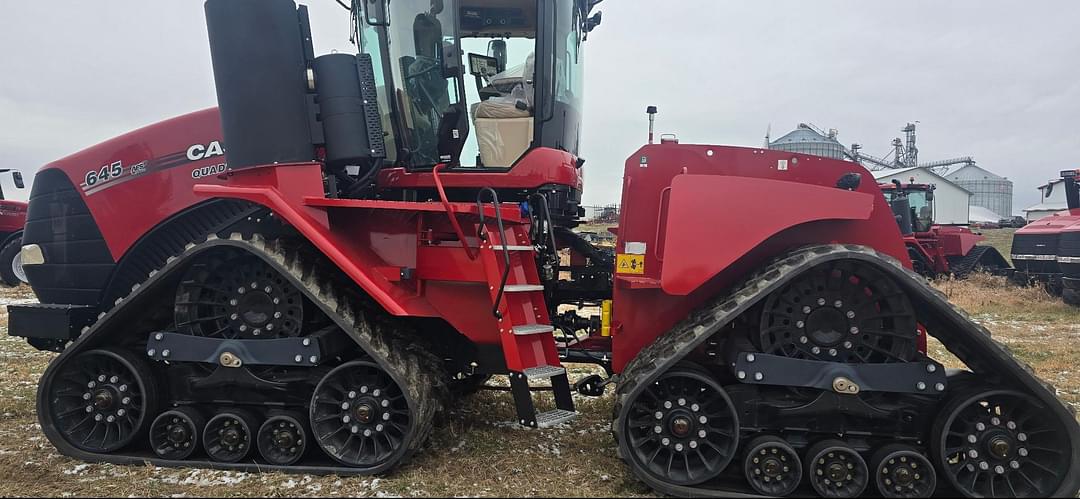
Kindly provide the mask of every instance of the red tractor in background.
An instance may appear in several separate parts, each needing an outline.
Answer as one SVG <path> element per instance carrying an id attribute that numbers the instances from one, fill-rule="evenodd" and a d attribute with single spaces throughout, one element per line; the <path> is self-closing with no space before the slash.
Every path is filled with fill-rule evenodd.
<path id="1" fill-rule="evenodd" d="M 1017 267 L 1012 276 L 1015 282 L 1024 285 L 1035 283 L 1045 286 L 1051 293 L 1060 294 L 1065 302 L 1080 306 L 1080 183 L 1076 180 L 1080 170 L 1066 170 L 1061 172 L 1062 186 L 1065 190 L 1068 210 L 1048 216 L 1032 222 L 1014 234 L 1011 257 Z"/>
<path id="2" fill-rule="evenodd" d="M 993 273 L 1007 272 L 1012 267 L 995 247 L 978 245 L 986 238 L 966 227 L 936 224 L 934 214 L 934 199 L 935 185 L 929 184 L 903 183 L 895 179 L 892 183 L 883 183 L 879 185 L 893 209 L 912 263 L 917 272 L 930 278 L 946 275 L 962 278 L 974 271 L 983 270 Z"/>
<path id="3" fill-rule="evenodd" d="M 810 494 L 854 498 L 872 489 L 887 497 L 946 495 L 1033 497 L 1076 494 L 1080 486 L 1080 427 L 1055 392 L 914 272 L 890 205 L 868 172 L 855 163 L 780 151 L 671 142 L 644 145 L 625 162 L 615 257 L 577 236 L 585 161 L 579 157 L 584 40 L 602 21 L 594 0 L 369 0 L 351 6 L 359 54 L 313 55 L 306 9 L 286 0 L 208 0 L 205 6 L 219 107 L 153 124 L 46 165 L 35 178 L 22 255 L 40 305 L 9 306 L 11 332 L 58 354 L 39 381 L 37 411 L 44 434 L 63 454 L 87 461 L 344 474 L 388 473 L 422 448 L 446 404 L 487 376 L 508 376 L 520 425 L 543 428 L 572 421 L 575 397 L 600 395 L 613 383 L 616 397 L 611 427 L 619 455 L 636 476 L 661 493 L 685 496 Z M 927 355 L 927 334 L 938 340 L 968 367 L 954 372 Z M 563 362 L 596 363 L 613 375 L 570 382 Z M 777 206 L 751 225 L 744 215 L 766 197 Z M 550 387 L 552 399 L 532 400 L 536 386 Z"/>
<path id="4" fill-rule="evenodd" d="M 8 199 L 0 187 L 0 284 L 8 286 L 17 286 L 27 281 L 21 262 L 20 252 L 21 252 L 23 228 L 26 220 L 27 206 L 26 202 Z M 20 171 L 12 169 L 0 169 L 0 174 L 11 174 L 14 187 L 19 190 L 25 188 L 23 177 Z"/>

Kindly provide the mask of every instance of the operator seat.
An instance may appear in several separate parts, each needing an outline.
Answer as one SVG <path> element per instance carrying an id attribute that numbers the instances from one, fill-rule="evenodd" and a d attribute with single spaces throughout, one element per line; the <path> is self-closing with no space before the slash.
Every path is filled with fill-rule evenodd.
<path id="1" fill-rule="evenodd" d="M 520 78 L 510 83 L 511 89 L 509 93 L 499 97 L 493 97 L 473 105 L 472 112 L 481 162 L 484 166 L 495 167 L 509 167 L 529 148 L 533 135 L 533 119 L 535 54 L 530 54 L 525 61 Z M 493 86 L 501 86 L 508 79 L 504 76 L 514 70 L 508 70 L 492 78 Z"/>

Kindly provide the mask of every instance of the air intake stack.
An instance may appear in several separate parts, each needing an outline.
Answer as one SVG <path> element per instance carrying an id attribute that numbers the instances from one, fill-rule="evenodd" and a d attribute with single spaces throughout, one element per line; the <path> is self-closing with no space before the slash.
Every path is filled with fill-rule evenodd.
<path id="1" fill-rule="evenodd" d="M 228 162 L 231 170 L 263 165 L 316 161 L 316 146 L 325 146 L 327 165 L 331 167 L 378 165 L 372 160 L 385 157 L 382 128 L 377 105 L 374 76 L 369 55 L 336 54 L 314 57 L 306 6 L 299 7 L 291 0 L 206 0 L 205 11 L 219 107 Z"/>

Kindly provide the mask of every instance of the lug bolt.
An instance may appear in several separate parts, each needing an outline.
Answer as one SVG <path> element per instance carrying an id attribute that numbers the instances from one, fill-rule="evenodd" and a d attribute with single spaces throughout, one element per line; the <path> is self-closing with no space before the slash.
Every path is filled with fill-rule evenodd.
<path id="1" fill-rule="evenodd" d="M 85 393 L 83 396 L 83 400 L 90 400 L 92 396 L 90 393 Z"/>
<path id="2" fill-rule="evenodd" d="M 93 412 L 93 408 L 92 406 L 88 406 L 85 408 L 85 412 L 88 413 L 89 413 Z"/>
<path id="3" fill-rule="evenodd" d="M 161 333 L 156 333 L 155 336 L 155 340 L 160 341 L 163 339 L 163 334 Z"/>
<path id="4" fill-rule="evenodd" d="M 921 391 L 926 389 L 926 384 L 923 382 L 918 382 L 916 386 L 917 388 L 917 389 Z"/>
<path id="5" fill-rule="evenodd" d="M 1027 435 L 1024 433 L 1018 433 L 1016 439 L 1021 442 L 1026 442 L 1028 439 Z"/>
<path id="6" fill-rule="evenodd" d="M 759 382 L 763 380 L 763 373 L 757 372 L 759 373 L 755 373 L 754 377 L 755 381 L 759 381 Z"/>
<path id="7" fill-rule="evenodd" d="M 388 400 L 382 400 L 381 404 L 380 405 L 385 408 L 390 406 L 390 401 Z"/>
<path id="8" fill-rule="evenodd" d="M 662 429 L 661 426 L 655 426 L 653 430 L 655 434 L 660 434 L 662 433 Z"/>
<path id="9" fill-rule="evenodd" d="M 275 305 L 280 303 L 280 299 L 276 297 L 272 300 Z"/>
<path id="10" fill-rule="evenodd" d="M 673 405 L 670 401 L 665 401 L 664 404 L 663 403 L 665 409 L 670 409 L 674 406 Z"/>
<path id="11" fill-rule="evenodd" d="M 375 428 L 376 430 L 376 432 L 382 432 L 384 429 L 384 425 L 382 424 L 377 424 Z"/>
<path id="12" fill-rule="evenodd" d="M 994 468 L 994 471 L 998 474 L 1004 474 L 1005 470 L 1004 466 L 998 465 Z"/>
<path id="13" fill-rule="evenodd" d="M 355 425 L 351 427 L 350 431 L 354 434 L 359 433 L 359 426 L 355 426 Z"/>
<path id="14" fill-rule="evenodd" d="M 745 371 L 738 371 L 737 375 L 737 379 L 742 380 L 746 379 L 747 375 Z"/>
<path id="15" fill-rule="evenodd" d="M 667 446 L 670 444 L 670 439 L 666 437 L 661 440 L 662 445 Z"/>
<path id="16" fill-rule="evenodd" d="M 823 306 L 826 304 L 826 300 L 824 298 L 820 298 L 816 301 L 819 306 Z"/>
<path id="17" fill-rule="evenodd" d="M 698 447 L 698 443 L 697 442 L 692 440 L 688 444 L 691 449 L 695 449 Z"/>
<path id="18" fill-rule="evenodd" d="M 1009 467 L 1015 470 L 1015 469 L 1019 469 L 1020 465 L 1021 464 L 1017 461 L 1013 460 L 1014 461 L 1010 461 L 1009 465 L 1011 466 Z"/>
<path id="19" fill-rule="evenodd" d="M 708 433 L 704 430 L 699 430 L 698 435 L 699 438 L 706 438 L 707 434 Z"/>
<path id="20" fill-rule="evenodd" d="M 106 380 L 107 379 L 105 375 L 99 375 L 97 379 L 98 382 L 104 383 Z"/>
<path id="21" fill-rule="evenodd" d="M 163 349 L 161 353 L 162 357 L 167 357 L 171 354 L 170 350 L 166 349 Z"/>
<path id="22" fill-rule="evenodd" d="M 242 287 L 240 287 L 236 290 L 239 294 L 243 294 L 246 293 L 246 288 Z"/>
<path id="23" fill-rule="evenodd" d="M 974 435 L 968 435 L 967 439 L 969 443 L 973 444 L 977 443 L 977 437 Z"/>
<path id="24" fill-rule="evenodd" d="M 796 324 L 796 328 L 799 329 L 803 329 L 805 326 L 805 322 L 803 321 L 797 321 Z"/>
<path id="25" fill-rule="evenodd" d="M 350 406 L 348 402 L 343 402 L 341 405 L 341 409 L 344 410 L 348 410 Z"/>
<path id="26" fill-rule="evenodd" d="M 675 445 L 675 450 L 679 452 L 681 452 L 683 449 L 684 448 L 682 444 L 680 443 L 679 443 Z"/>
<path id="27" fill-rule="evenodd" d="M 972 449 L 968 451 L 968 456 L 972 459 L 976 459 L 980 456 L 976 449 Z"/>
<path id="28" fill-rule="evenodd" d="M 988 470 L 989 469 L 989 465 L 987 462 L 983 461 L 979 463 L 979 468 L 984 471 Z"/>
<path id="29" fill-rule="evenodd" d="M 264 289 L 265 292 L 269 294 L 270 293 L 272 292 L 272 288 L 270 286 L 266 286 Z"/>
<path id="30" fill-rule="evenodd" d="M 102 414 L 97 414 L 94 416 L 94 420 L 97 422 L 98 422 L 102 421 L 103 417 Z"/>
<path id="31" fill-rule="evenodd" d="M 746 355 L 746 360 L 751 363 L 755 362 L 756 358 L 757 357 L 753 354 L 751 353 Z"/>
<path id="32" fill-rule="evenodd" d="M 708 418 L 704 416 L 700 416 L 699 419 L 699 423 L 702 424 L 706 424 L 708 420 Z"/>
<path id="33" fill-rule="evenodd" d="M 686 405 L 686 401 L 684 398 L 680 398 L 677 402 L 679 406 L 684 406 Z"/>
<path id="34" fill-rule="evenodd" d="M 696 404 L 692 404 L 691 407 L 690 407 L 693 412 L 696 412 L 700 410 L 700 406 L 699 405 L 695 403 Z"/>
<path id="35" fill-rule="evenodd" d="M 313 355 L 309 357 L 309 362 L 313 364 L 317 363 L 318 357 Z"/>
<path id="36" fill-rule="evenodd" d="M 837 352 L 838 353 L 836 349 L 830 349 L 829 351 L 829 355 L 833 357 L 837 356 Z"/>
<path id="37" fill-rule="evenodd" d="M 855 318 L 856 313 L 852 310 L 848 310 L 845 314 L 848 319 L 852 319 Z"/>
<path id="38" fill-rule="evenodd" d="M 809 314 L 812 310 L 813 309 L 809 306 L 804 306 L 802 310 L 803 313 L 805 314 Z"/>
<path id="39" fill-rule="evenodd" d="M 1006 427 L 1010 430 L 1014 430 L 1018 427 L 1017 426 L 1014 421 L 1010 421 L 1006 423 Z"/>
<path id="40" fill-rule="evenodd" d="M 234 313 L 230 315 L 230 320 L 238 320 L 239 317 L 238 314 Z"/>
<path id="41" fill-rule="evenodd" d="M 239 329 L 239 331 L 243 332 L 247 330 L 247 326 L 245 325 L 240 325 L 238 329 Z"/>
<path id="42" fill-rule="evenodd" d="M 848 341 L 846 341 L 843 343 L 843 347 L 846 349 L 851 349 L 853 346 L 852 342 Z"/>
<path id="43" fill-rule="evenodd" d="M 654 415 L 657 420 L 658 418 L 658 420 L 663 418 L 663 413 L 659 411 L 657 411 Z"/>
<path id="44" fill-rule="evenodd" d="M 995 426 L 1000 426 L 1001 424 L 1000 418 L 994 417 L 991 419 L 991 424 L 993 424 Z"/>
<path id="45" fill-rule="evenodd" d="M 851 326 L 849 330 L 850 334 L 855 335 L 859 334 L 859 328 L 854 326 Z"/>
<path id="46" fill-rule="evenodd" d="M 126 412 L 127 411 L 123 409 L 119 409 L 116 413 L 117 416 L 121 417 L 125 416 Z"/>
<path id="47" fill-rule="evenodd" d="M 377 397 L 379 397 L 381 393 L 382 392 L 378 389 L 374 389 L 372 392 L 372 396 Z"/>
<path id="48" fill-rule="evenodd" d="M 237 306 L 238 304 L 238 300 L 234 299 L 230 299 L 229 304 L 232 306 Z"/>
<path id="49" fill-rule="evenodd" d="M 821 351 L 819 347 L 816 346 L 811 349 L 811 350 L 814 355 L 816 355 L 820 354 Z"/>
<path id="50" fill-rule="evenodd" d="M 369 429 L 365 429 L 363 433 L 365 437 L 370 437 L 372 434 L 371 430 Z"/>
<path id="51" fill-rule="evenodd" d="M 298 363 L 302 362 L 303 358 L 302 355 L 297 355 L 294 357 L 294 361 Z"/>
<path id="52" fill-rule="evenodd" d="M 360 393 L 363 394 L 367 394 L 369 390 L 370 389 L 366 386 L 362 386 L 360 390 Z"/>
<path id="53" fill-rule="evenodd" d="M 932 373 L 936 372 L 937 369 L 936 365 L 932 364 L 928 364 L 930 365 L 927 365 L 926 369 L 928 373 Z"/>
<path id="54" fill-rule="evenodd" d="M 112 415 L 111 415 L 107 417 L 106 420 L 108 423 L 112 423 L 115 421 L 115 417 Z"/>
<path id="55" fill-rule="evenodd" d="M 250 285 L 251 288 L 253 289 L 257 289 L 258 285 L 256 282 L 252 282 Z"/>
<path id="56" fill-rule="evenodd" d="M 936 391 L 941 392 L 945 390 L 945 385 L 942 383 L 937 383 L 935 386 Z"/>
<path id="57" fill-rule="evenodd" d="M 351 420 L 350 416 L 346 415 L 342 417 L 342 420 L 343 424 L 348 424 Z"/>
<path id="58" fill-rule="evenodd" d="M 1027 457 L 1028 455 L 1028 450 L 1025 448 L 1021 448 L 1019 449 L 1018 450 L 1018 455 L 1020 455 L 1022 457 Z"/>
<path id="59" fill-rule="evenodd" d="M 803 344 L 807 344 L 808 343 L 808 339 L 806 336 L 802 336 L 799 341 Z"/>
<path id="60" fill-rule="evenodd" d="M 147 355 L 151 357 L 155 356 L 156 350 L 152 348 L 147 350 Z"/>
<path id="61" fill-rule="evenodd" d="M 275 312 L 273 315 L 273 317 L 277 319 L 280 318 L 281 318 L 282 315 L 281 312 Z"/>
<path id="62" fill-rule="evenodd" d="M 382 418 L 384 421 L 388 421 L 389 420 L 391 416 L 390 413 L 383 413 Z M 387 404 L 388 406 L 388 403 Z"/>
<path id="63" fill-rule="evenodd" d="M 833 303 L 836 308 L 840 308 L 844 305 L 843 304 L 841 300 L 837 300 Z"/>
<path id="64" fill-rule="evenodd" d="M 986 430 L 986 427 L 984 423 L 980 422 L 976 424 L 976 427 L 977 431 L 981 432 Z"/>

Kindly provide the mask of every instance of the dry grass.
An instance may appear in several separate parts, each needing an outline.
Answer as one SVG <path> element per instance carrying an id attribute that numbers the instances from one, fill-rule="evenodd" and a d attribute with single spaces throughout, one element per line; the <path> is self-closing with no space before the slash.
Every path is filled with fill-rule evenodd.
<path id="1" fill-rule="evenodd" d="M 648 496 L 651 492 L 632 477 L 617 459 L 609 430 L 612 396 L 595 399 L 577 397 L 581 418 L 560 428 L 540 431 L 522 429 L 513 424 L 513 407 L 508 392 L 484 392 L 460 401 L 440 428 L 429 447 L 405 467 L 386 477 L 343 478 L 277 474 L 247 474 L 203 470 L 85 464 L 59 455 L 39 431 L 34 410 L 36 381 L 53 355 L 35 351 L 19 339 L 0 335 L 0 471 L 0 496 L 298 496 L 595 496 Z M 994 277 L 978 276 L 967 281 L 943 281 L 936 284 L 1026 361 L 1032 364 L 1041 376 L 1056 384 L 1065 400 L 1080 406 L 1080 358 L 1078 313 L 1038 290 L 1019 290 Z M 0 290 L 0 300 L 6 303 L 30 297 L 25 289 Z M 571 366 L 572 377 L 594 372 L 588 366 Z M 6 310 L 0 313 L 0 326 L 6 334 Z"/>

